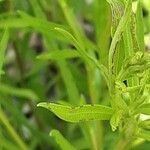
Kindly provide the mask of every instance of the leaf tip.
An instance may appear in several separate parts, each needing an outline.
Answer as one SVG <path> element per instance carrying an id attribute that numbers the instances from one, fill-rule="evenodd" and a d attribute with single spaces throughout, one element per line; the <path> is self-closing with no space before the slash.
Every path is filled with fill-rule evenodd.
<path id="1" fill-rule="evenodd" d="M 53 137 L 55 135 L 58 133 L 59 133 L 59 131 L 55 129 L 54 129 L 50 131 L 49 136 Z"/>
<path id="2" fill-rule="evenodd" d="M 47 107 L 47 104 L 49 103 L 43 102 L 39 103 L 38 102 L 37 107 Z"/>
<path id="3" fill-rule="evenodd" d="M 56 30 L 59 30 L 59 28 L 57 27 L 53 28 Z"/>

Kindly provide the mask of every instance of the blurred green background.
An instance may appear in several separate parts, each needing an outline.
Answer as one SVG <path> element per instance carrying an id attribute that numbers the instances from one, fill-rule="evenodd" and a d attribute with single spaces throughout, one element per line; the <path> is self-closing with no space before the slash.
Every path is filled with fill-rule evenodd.
<path id="1" fill-rule="evenodd" d="M 70 24 L 73 29 L 78 28 L 78 32 L 73 33 L 77 34 L 81 32 L 85 48 L 87 48 L 92 56 L 99 58 L 104 65 L 107 65 L 107 59 L 108 51 L 111 39 L 111 12 L 109 4 L 104 0 L 66 0 L 68 6 L 63 7 L 57 0 L 0 0 L 0 39 L 2 39 L 5 27 L 8 28 L 9 36 L 3 43 L 7 48 L 4 60 L 3 69 L 5 73 L 1 75 L 0 84 L 0 105 L 1 109 L 0 116 L 0 150 L 15 150 L 22 149 L 45 150 L 49 149 L 54 150 L 60 149 L 56 142 L 49 134 L 50 130 L 54 129 L 58 129 L 62 134 L 69 141 L 78 149 L 91 149 L 89 136 L 82 129 L 83 124 L 75 124 L 67 123 L 61 120 L 48 111 L 44 109 L 36 107 L 37 103 L 43 101 L 52 102 L 69 103 L 73 105 L 78 105 L 86 100 L 87 103 L 96 103 L 109 105 L 109 100 L 108 90 L 105 82 L 97 68 L 91 64 L 86 63 L 75 54 L 66 58 L 59 52 L 64 50 L 73 52 L 75 48 L 59 34 L 52 30 L 55 26 L 64 28 L 71 31 Z M 90 135 L 91 134 L 96 146 L 100 149 L 110 150 L 117 141 L 118 133 L 116 132 L 112 132 L 108 122 L 91 122 L 89 123 L 92 127 Z M 144 19 L 145 45 L 147 51 L 150 51 L 150 0 L 142 0 L 142 8 Z M 150 143 L 141 141 L 139 141 L 133 149 L 140 150 L 146 150 L 150 149 Z M 57 52 L 49 55 L 49 58 L 44 57 L 36 57 L 42 54 L 47 54 L 53 52 L 53 51 Z M 72 22 L 69 22 L 67 18 L 67 13 L 71 13 Z"/>

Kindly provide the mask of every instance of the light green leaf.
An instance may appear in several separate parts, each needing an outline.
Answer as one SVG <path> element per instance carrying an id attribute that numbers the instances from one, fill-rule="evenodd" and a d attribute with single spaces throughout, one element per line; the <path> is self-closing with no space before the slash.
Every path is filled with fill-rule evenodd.
<path id="1" fill-rule="evenodd" d="M 86 60 L 93 63 L 101 72 L 105 79 L 107 83 L 108 86 L 109 82 L 108 84 L 109 81 L 108 80 L 109 77 L 108 76 L 108 70 L 104 65 L 100 64 L 99 63 L 96 59 L 90 56 L 84 49 L 84 47 L 79 43 L 81 42 L 78 42 L 72 34 L 65 30 L 61 28 L 57 28 L 56 26 L 55 30 L 56 30 L 64 36 L 64 38 L 65 38 L 69 41 L 74 45 L 81 56 Z"/>
<path id="2" fill-rule="evenodd" d="M 143 128 L 148 129 L 150 130 L 150 119 L 146 119 L 148 120 L 141 121 L 139 124 L 139 126 Z"/>
<path id="3" fill-rule="evenodd" d="M 44 11 L 42 11 L 41 7 L 38 1 L 36 0 L 33 0 L 29 1 L 31 5 L 35 15 L 40 18 L 44 20 L 46 20 L 46 14 L 45 16 Z"/>
<path id="4" fill-rule="evenodd" d="M 80 57 L 79 53 L 75 50 L 69 49 L 71 50 L 67 49 L 69 50 L 55 50 L 55 51 L 43 54 L 42 54 L 36 57 L 39 59 L 48 60 L 46 59 L 51 60 L 57 60 L 64 59 L 73 58 Z"/>
<path id="5" fill-rule="evenodd" d="M 110 122 L 111 126 L 113 131 L 115 131 L 119 125 L 122 118 L 123 114 L 122 110 L 119 110 L 117 111 L 113 114 L 111 119 Z"/>
<path id="6" fill-rule="evenodd" d="M 7 17 L 9 18 L 1 19 L 0 22 L 0 28 L 4 29 L 6 25 L 8 28 L 22 28 L 30 26 L 30 22 L 28 22 L 21 18 Z"/>
<path id="7" fill-rule="evenodd" d="M 84 47 L 82 47 L 82 46 L 76 39 L 73 35 L 64 29 L 56 27 L 54 29 L 63 35 L 64 37 L 65 38 L 74 45 L 77 49 L 77 50 L 81 50 L 79 51 L 81 54 L 81 51 L 83 55 L 84 54 L 86 53 L 82 51 L 84 51 Z"/>
<path id="8" fill-rule="evenodd" d="M 66 28 L 62 25 L 61 25 L 48 21 L 42 20 L 38 18 L 31 16 L 22 11 L 17 11 L 19 16 L 19 17 L 14 14 L 11 16 L 8 14 L 4 19 L 0 19 L 0 28 L 3 29 L 7 26 L 9 28 L 24 28 L 28 27 L 32 28 L 37 31 L 49 36 L 49 38 L 54 38 L 54 37 L 59 39 L 59 38 L 63 40 L 63 38 L 59 36 L 61 35 L 57 33 L 54 29 L 55 27 Z"/>
<path id="9" fill-rule="evenodd" d="M 83 37 L 85 37 L 83 32 L 79 24 L 78 23 L 78 22 L 75 17 L 75 16 L 69 6 L 67 5 L 66 0 L 58 0 L 59 3 L 61 7 L 67 22 L 68 22 L 68 23 L 72 30 L 76 39 L 78 39 L 78 40 L 81 44 L 84 48 L 84 41 Z"/>
<path id="10" fill-rule="evenodd" d="M 72 32 L 74 36 L 80 43 L 84 49 L 84 50 L 86 49 L 90 49 L 90 50 L 94 48 L 95 49 L 96 47 L 93 42 L 88 39 L 85 35 L 83 30 L 78 22 L 78 20 L 77 20 L 72 8 L 71 7 L 70 5 L 69 7 L 66 0 L 58 0 L 58 2 L 60 5 L 64 14 L 66 20 L 68 24 L 71 29 Z"/>
<path id="11" fill-rule="evenodd" d="M 6 50 L 9 38 L 9 34 L 8 29 L 5 29 L 5 31 L 2 38 L 0 42 L 0 74 L 4 73 L 3 72 L 2 69 L 4 61 L 5 51 Z"/>
<path id="12" fill-rule="evenodd" d="M 146 140 L 150 141 L 150 131 L 141 129 L 139 129 L 137 133 L 137 136 Z"/>
<path id="13" fill-rule="evenodd" d="M 61 149 L 62 150 L 76 150 L 76 148 L 74 148 L 74 146 L 69 143 L 62 135 L 59 131 L 54 129 L 54 131 L 53 129 L 50 133 L 50 136 L 52 136 L 60 147 Z"/>
<path id="14" fill-rule="evenodd" d="M 138 113 L 147 114 L 145 115 L 150 115 L 150 103 L 146 103 L 148 104 L 144 104 L 139 107 L 136 111 Z"/>
<path id="15" fill-rule="evenodd" d="M 137 36 L 137 40 L 139 44 L 141 52 L 142 51 L 146 50 L 145 49 L 144 42 L 144 24 L 142 11 L 141 0 L 138 0 L 137 8 L 136 17 L 136 26 Z"/>
<path id="16" fill-rule="evenodd" d="M 128 22 L 124 32 L 123 37 L 125 49 L 125 58 L 127 58 L 131 56 L 132 54 L 133 56 L 133 49 L 132 38 L 130 30 L 130 22 Z"/>
<path id="17" fill-rule="evenodd" d="M 127 23 L 129 19 L 131 14 L 131 10 L 132 4 L 131 0 L 128 0 L 125 10 L 124 15 L 122 16 L 118 26 L 115 33 L 113 38 L 111 44 L 109 52 L 109 70 L 111 74 L 113 67 L 113 60 L 114 62 L 113 57 L 114 56 L 117 43 L 120 41 L 121 37 L 122 34 L 125 29 Z"/>
<path id="18" fill-rule="evenodd" d="M 113 110 L 112 112 L 112 108 L 105 106 L 94 104 L 96 105 L 84 105 L 76 107 L 72 107 L 64 105 L 57 104 L 53 103 L 49 103 L 43 102 L 36 105 L 38 106 L 46 108 L 51 111 L 57 116 L 63 120 L 70 122 L 74 122 L 73 123 L 81 121 L 99 120 L 109 120 L 111 117 Z"/>

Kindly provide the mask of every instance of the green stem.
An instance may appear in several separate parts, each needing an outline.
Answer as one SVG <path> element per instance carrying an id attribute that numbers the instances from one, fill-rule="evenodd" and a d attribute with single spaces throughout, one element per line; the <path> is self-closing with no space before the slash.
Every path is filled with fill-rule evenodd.
<path id="1" fill-rule="evenodd" d="M 29 150 L 29 149 L 19 136 L 9 122 L 6 116 L 2 110 L 0 110 L 0 121 L 3 123 L 10 134 L 14 139 L 19 146 L 22 150 Z"/>
<path id="2" fill-rule="evenodd" d="M 93 122 L 91 125 L 90 123 L 90 128 L 89 133 L 90 131 L 90 136 L 92 143 L 92 149 L 95 150 L 103 150 L 103 137 L 104 139 L 103 131 L 103 127 L 102 122 L 98 121 Z M 98 91 L 95 84 L 96 81 L 93 78 L 94 72 L 96 69 L 96 67 L 90 64 L 89 64 L 87 65 L 86 66 L 87 73 L 88 79 L 88 85 L 91 101 L 92 105 L 93 104 L 99 103 Z"/>
<path id="3" fill-rule="evenodd" d="M 124 138 L 121 138 L 118 142 L 114 149 L 115 150 L 125 150 L 129 143 L 129 140 L 125 140 Z"/>

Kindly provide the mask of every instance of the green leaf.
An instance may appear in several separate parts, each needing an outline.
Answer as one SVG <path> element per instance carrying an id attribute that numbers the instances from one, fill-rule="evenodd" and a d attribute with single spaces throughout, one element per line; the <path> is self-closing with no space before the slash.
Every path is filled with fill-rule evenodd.
<path id="1" fill-rule="evenodd" d="M 136 25 L 137 39 L 138 42 L 140 47 L 140 50 L 143 51 L 145 50 L 144 41 L 144 24 L 142 11 L 141 0 L 138 0 L 137 8 L 136 17 Z"/>
<path id="2" fill-rule="evenodd" d="M 45 16 L 44 11 L 42 11 L 41 7 L 38 1 L 36 0 L 33 0 L 29 1 L 31 5 L 35 15 L 40 18 L 44 20 L 46 20 L 46 14 Z"/>
<path id="3" fill-rule="evenodd" d="M 36 105 L 38 106 L 46 108 L 51 111 L 57 116 L 63 120 L 70 122 L 74 122 L 73 123 L 81 121 L 99 120 L 109 120 L 111 117 L 113 110 L 112 112 L 112 108 L 106 106 L 98 105 L 84 105 L 76 107 L 72 107 L 64 105 L 57 104 L 53 103 L 49 103 L 43 102 Z"/>
<path id="4" fill-rule="evenodd" d="M 76 39 L 78 39 L 78 40 L 81 44 L 84 48 L 84 42 L 83 40 L 84 34 L 79 24 L 78 23 L 78 22 L 75 17 L 72 11 L 69 7 L 66 2 L 66 0 L 58 0 L 59 3 L 62 9 L 65 16 L 66 20 L 71 28 L 73 32 Z"/>
<path id="5" fill-rule="evenodd" d="M 5 149 L 17 150 L 20 149 L 16 146 L 17 145 L 7 140 L 3 137 L 0 136 L 0 140 L 1 138 L 0 143 L 0 148 L 3 147 Z"/>
<path id="6" fill-rule="evenodd" d="M 137 136 L 140 138 L 142 138 L 146 140 L 150 141 L 150 131 L 141 129 L 139 129 L 137 133 Z"/>
<path id="7" fill-rule="evenodd" d="M 74 77 L 72 73 L 69 68 L 68 63 L 64 60 L 60 60 L 58 61 L 57 62 L 58 67 L 59 65 L 60 72 L 66 88 L 67 89 L 68 99 L 69 99 L 71 104 L 78 104 L 77 98 L 78 100 L 79 98 L 79 91 L 76 85 Z"/>
<path id="8" fill-rule="evenodd" d="M 39 98 L 38 97 L 32 90 L 28 89 L 18 88 L 14 87 L 1 83 L 0 86 L 0 93 L 4 93 L 8 95 L 11 95 L 23 98 L 26 98 L 37 101 Z"/>
<path id="9" fill-rule="evenodd" d="M 111 12 L 109 6 L 109 4 L 105 1 L 107 0 L 94 0 L 93 3 L 93 16 L 92 18 L 94 23 L 96 35 L 96 41 L 99 48 L 99 52 L 100 60 L 102 63 L 102 64 L 106 65 L 108 61 L 107 62 L 109 45 L 110 39 L 109 41 L 110 37 L 111 20 Z"/>
<path id="10" fill-rule="evenodd" d="M 115 33 L 113 38 L 111 44 L 109 52 L 109 70 L 111 74 L 113 67 L 113 60 L 114 62 L 113 57 L 114 56 L 117 43 L 120 41 L 121 37 L 122 34 L 125 29 L 127 23 L 129 19 L 131 14 L 131 10 L 132 4 L 131 0 L 128 0 L 125 10 L 124 15 L 122 16 L 118 26 Z"/>
<path id="11" fill-rule="evenodd" d="M 9 34 L 8 29 L 5 29 L 5 31 L 2 38 L 0 42 L 0 73 L 1 75 L 3 73 L 2 69 L 4 61 L 5 54 L 5 50 L 6 50 L 9 38 Z"/>
<path id="12" fill-rule="evenodd" d="M 150 115 L 150 103 L 146 103 L 148 104 L 144 104 L 139 107 L 136 111 L 138 113 L 147 114 L 145 115 Z"/>
<path id="13" fill-rule="evenodd" d="M 79 51 L 81 54 L 85 54 L 84 47 L 82 47 L 82 46 L 76 39 L 73 35 L 66 30 L 61 28 L 55 27 L 54 29 L 63 35 L 64 37 L 65 38 L 74 45 L 77 49 L 77 50 L 81 50 Z"/>
<path id="14" fill-rule="evenodd" d="M 71 50 L 67 49 L 69 50 L 55 50 L 55 51 L 43 54 L 42 54 L 36 57 L 39 59 L 48 60 L 46 59 L 51 60 L 57 60 L 64 59 L 73 58 L 80 57 L 79 53 L 75 50 L 69 49 Z"/>
<path id="15" fill-rule="evenodd" d="M 0 111 L 0 121 L 4 126 L 9 133 L 10 135 L 13 139 L 18 145 L 20 148 L 20 149 L 24 150 L 28 150 L 29 148 L 28 147 L 21 138 L 16 131 L 12 126 L 7 118 L 7 117 L 3 111 L 2 110 L 1 108 Z"/>
<path id="16" fill-rule="evenodd" d="M 141 121 L 139 124 L 139 126 L 145 129 L 149 129 L 150 131 L 150 119 L 146 119 L 148 120 Z"/>
<path id="17" fill-rule="evenodd" d="M 76 48 L 81 56 L 86 60 L 93 63 L 101 72 L 105 79 L 107 83 L 108 86 L 109 82 L 108 84 L 108 77 L 109 79 L 108 74 L 108 70 L 104 65 L 100 64 L 99 63 L 96 59 L 90 56 L 84 49 L 84 47 L 79 43 L 81 42 L 78 42 L 72 34 L 65 30 L 61 28 L 57 28 L 57 27 L 54 29 L 61 33 L 64 37 L 65 38 L 73 44 Z"/>
<path id="18" fill-rule="evenodd" d="M 119 125 L 121 121 L 123 114 L 122 110 L 119 110 L 115 112 L 115 114 L 114 112 L 110 121 L 111 126 L 113 131 L 115 131 Z"/>
<path id="19" fill-rule="evenodd" d="M 62 135 L 59 131 L 54 129 L 54 131 L 53 129 L 50 133 L 50 136 L 52 136 L 60 147 L 61 149 L 62 150 L 76 150 L 76 148 L 74 148 L 74 146 L 69 143 Z"/>
<path id="20" fill-rule="evenodd" d="M 125 58 L 127 58 L 131 56 L 132 54 L 133 56 L 133 49 L 132 38 L 130 30 L 130 22 L 128 22 L 124 32 L 123 37 L 125 49 Z"/>
<path id="21" fill-rule="evenodd" d="M 53 39 L 54 37 L 59 39 L 63 40 L 62 35 L 60 38 L 60 34 L 59 34 L 53 29 L 56 27 L 64 28 L 64 29 L 66 28 L 62 25 L 57 24 L 49 21 L 42 20 L 40 19 L 27 14 L 25 12 L 21 11 L 17 11 L 19 16 L 19 17 L 14 14 L 12 15 L 14 16 L 7 15 L 4 19 L 0 19 L 0 28 L 3 29 L 7 26 L 7 28 L 24 28 L 28 27 L 32 28 L 37 31 L 49 36 L 49 38 Z"/>

